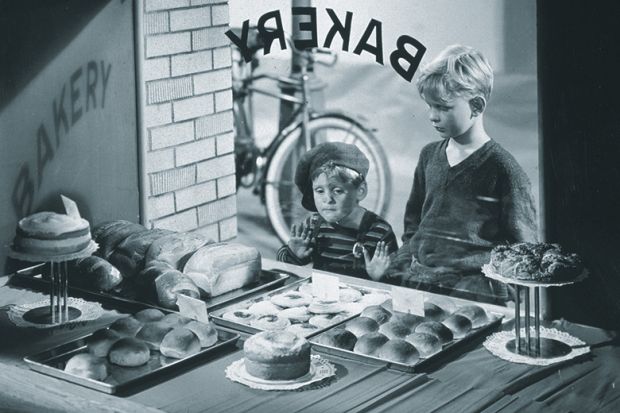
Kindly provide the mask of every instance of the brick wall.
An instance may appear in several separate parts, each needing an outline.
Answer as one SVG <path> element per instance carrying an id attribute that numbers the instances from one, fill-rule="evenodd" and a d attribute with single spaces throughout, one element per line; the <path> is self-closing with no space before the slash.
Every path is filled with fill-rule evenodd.
<path id="1" fill-rule="evenodd" d="M 198 231 L 215 240 L 223 241 L 233 238 L 237 235 L 232 102 L 231 79 L 231 59 L 228 39 L 223 35 L 229 26 L 228 0 L 140 0 L 138 6 L 142 11 L 142 36 L 139 65 L 144 83 L 142 88 L 143 146 L 146 196 L 145 221 L 148 227 L 172 229 L 178 231 Z"/>

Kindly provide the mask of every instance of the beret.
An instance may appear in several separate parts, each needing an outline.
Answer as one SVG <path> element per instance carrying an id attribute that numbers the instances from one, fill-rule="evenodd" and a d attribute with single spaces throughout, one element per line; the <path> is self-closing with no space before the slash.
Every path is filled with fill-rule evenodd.
<path id="1" fill-rule="evenodd" d="M 316 146 L 302 156 L 296 169 L 295 178 L 295 183 L 302 194 L 302 206 L 310 211 L 316 211 L 312 190 L 312 183 L 310 177 L 315 170 L 330 161 L 337 165 L 349 168 L 356 171 L 365 178 L 369 168 L 369 160 L 360 150 L 356 145 L 339 142 L 326 142 Z"/>

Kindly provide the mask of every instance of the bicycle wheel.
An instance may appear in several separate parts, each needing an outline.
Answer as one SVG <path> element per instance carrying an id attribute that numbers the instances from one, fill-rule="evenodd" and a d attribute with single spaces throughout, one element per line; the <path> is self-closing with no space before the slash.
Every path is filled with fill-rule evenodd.
<path id="1" fill-rule="evenodd" d="M 354 144 L 364 153 L 369 160 L 370 166 L 366 179 L 368 186 L 368 194 L 361 204 L 367 209 L 381 215 L 385 214 L 391 192 L 391 175 L 385 152 L 374 135 L 355 120 L 345 115 L 329 114 L 311 119 L 308 125 L 308 130 L 314 145 L 325 142 L 342 142 Z M 272 227 L 279 238 L 284 242 L 288 242 L 291 225 L 301 221 L 309 212 L 301 206 L 301 194 L 294 182 L 295 169 L 300 157 L 306 150 L 301 134 L 300 126 L 286 136 L 275 150 L 267 169 L 265 185 L 265 207 Z"/>

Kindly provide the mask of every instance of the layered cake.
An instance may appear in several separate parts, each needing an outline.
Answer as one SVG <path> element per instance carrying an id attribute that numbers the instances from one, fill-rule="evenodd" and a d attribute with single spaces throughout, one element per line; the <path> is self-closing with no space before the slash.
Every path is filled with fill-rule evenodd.
<path id="1" fill-rule="evenodd" d="M 53 212 L 39 212 L 19 220 L 13 245 L 13 250 L 23 253 L 34 255 L 60 255 L 76 253 L 87 247 L 91 241 L 90 225 L 87 220 Z"/>
<path id="2" fill-rule="evenodd" d="M 260 379 L 271 380 L 292 380 L 306 375 L 310 369 L 310 345 L 302 336 L 286 331 L 265 331 L 254 335 L 247 339 L 244 344 L 245 366 L 246 370 L 250 375 Z"/>

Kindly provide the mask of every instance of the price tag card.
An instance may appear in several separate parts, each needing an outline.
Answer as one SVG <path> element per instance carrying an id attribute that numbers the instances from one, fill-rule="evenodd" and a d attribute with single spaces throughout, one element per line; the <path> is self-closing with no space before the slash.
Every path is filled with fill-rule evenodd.
<path id="1" fill-rule="evenodd" d="M 424 316 L 424 296 L 422 292 L 418 290 L 402 287 L 392 286 L 392 305 L 394 311 L 405 313 L 410 313 L 415 315 Z"/>
<path id="2" fill-rule="evenodd" d="M 63 203 L 65 208 L 66 214 L 72 217 L 77 219 L 81 218 L 76 202 L 65 196 L 61 194 L 61 199 Z"/>
<path id="3" fill-rule="evenodd" d="M 312 275 L 312 285 L 313 295 L 318 299 L 322 301 L 339 301 L 340 297 L 339 278 L 335 276 L 313 272 Z"/>
<path id="4" fill-rule="evenodd" d="M 204 301 L 187 296 L 183 294 L 177 294 L 177 304 L 179 308 L 179 311 L 182 315 L 204 323 L 209 323 L 209 320 L 206 303 Z"/>

